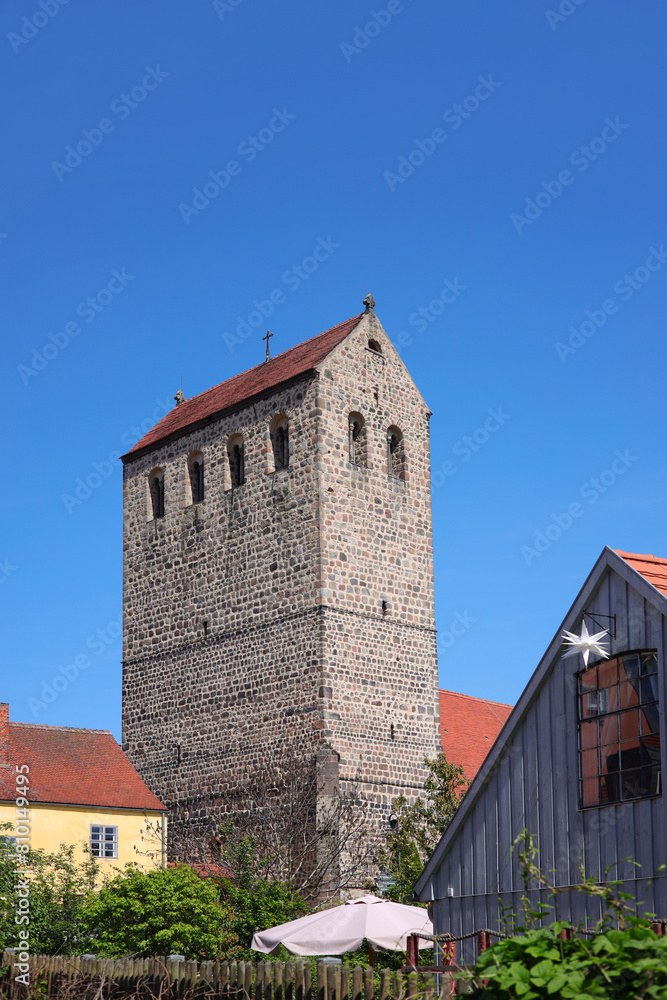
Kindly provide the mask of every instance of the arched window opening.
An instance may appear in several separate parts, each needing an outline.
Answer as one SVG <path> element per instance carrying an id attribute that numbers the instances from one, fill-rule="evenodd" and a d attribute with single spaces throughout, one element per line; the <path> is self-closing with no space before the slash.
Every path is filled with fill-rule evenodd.
<path id="1" fill-rule="evenodd" d="M 164 517 L 164 475 L 162 469 L 154 469 L 149 476 L 149 486 L 152 516 L 155 519 Z"/>
<path id="2" fill-rule="evenodd" d="M 387 432 L 387 468 L 388 474 L 396 478 L 401 479 L 405 479 L 405 465 L 404 442 L 401 431 L 396 427 L 390 427 Z"/>
<path id="3" fill-rule="evenodd" d="M 188 466 L 191 494 L 191 500 L 192 504 L 198 504 L 203 502 L 204 498 L 204 464 L 202 452 L 192 452 L 188 459 Z"/>
<path id="4" fill-rule="evenodd" d="M 289 467 L 289 430 L 287 416 L 282 415 L 274 418 L 271 424 L 271 440 L 273 452 L 274 464 L 274 470 L 278 471 Z"/>
<path id="5" fill-rule="evenodd" d="M 362 467 L 367 465 L 367 438 L 365 421 L 360 413 L 350 413 L 348 420 L 349 460 L 351 463 Z"/>
<path id="6" fill-rule="evenodd" d="M 382 350 L 380 345 L 378 341 L 374 339 L 369 339 L 368 344 L 368 348 L 373 351 L 377 353 L 382 354 Z"/>
<path id="7" fill-rule="evenodd" d="M 245 480 L 244 457 L 244 445 L 243 438 L 239 435 L 234 435 L 229 439 L 228 446 L 228 456 L 231 487 L 234 488 L 242 486 Z"/>

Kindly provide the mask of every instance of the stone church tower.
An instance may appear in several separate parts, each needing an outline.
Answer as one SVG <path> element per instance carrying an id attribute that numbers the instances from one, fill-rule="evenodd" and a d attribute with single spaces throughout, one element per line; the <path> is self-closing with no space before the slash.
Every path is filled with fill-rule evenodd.
<path id="1" fill-rule="evenodd" d="M 175 810 L 187 808 L 193 818 L 205 796 L 240 786 L 258 762 L 278 759 L 290 740 L 310 749 L 326 776 L 325 786 L 351 790 L 371 802 L 378 828 L 384 827 L 396 796 L 416 797 L 424 781 L 423 758 L 439 752 L 438 699 L 430 481 L 429 410 L 377 318 L 369 295 L 365 312 L 187 401 L 178 393 L 176 406 L 124 457 L 123 740 L 130 759 L 152 791 Z"/>

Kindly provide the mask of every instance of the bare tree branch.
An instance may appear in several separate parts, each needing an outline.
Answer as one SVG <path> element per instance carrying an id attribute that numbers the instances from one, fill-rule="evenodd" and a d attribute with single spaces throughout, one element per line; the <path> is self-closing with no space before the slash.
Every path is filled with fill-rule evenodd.
<path id="1" fill-rule="evenodd" d="M 198 803 L 198 811 L 206 816 L 196 823 L 178 814 L 170 821 L 169 850 L 171 859 L 196 865 L 200 873 L 214 877 L 226 874 L 233 879 L 241 874 L 234 870 L 235 849 L 244 840 L 251 843 L 256 863 L 264 878 L 289 883 L 307 899 L 336 896 L 354 888 L 361 888 L 373 874 L 377 835 L 369 821 L 370 804 L 334 787 L 324 787 L 316 757 L 288 745 L 279 762 L 267 763 L 247 776 L 244 786 L 220 795 L 208 795 Z"/>

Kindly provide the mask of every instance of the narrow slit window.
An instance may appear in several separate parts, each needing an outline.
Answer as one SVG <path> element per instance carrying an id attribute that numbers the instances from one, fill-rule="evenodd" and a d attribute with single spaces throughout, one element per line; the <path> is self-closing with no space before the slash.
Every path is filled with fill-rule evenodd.
<path id="1" fill-rule="evenodd" d="M 287 418 L 283 416 L 275 418 L 272 422 L 271 431 L 271 438 L 274 462 L 274 470 L 278 471 L 289 467 L 289 430 Z"/>
<path id="2" fill-rule="evenodd" d="M 188 457 L 188 468 L 190 484 L 191 500 L 192 504 L 198 504 L 204 502 L 204 464 L 203 455 L 199 452 L 195 452 Z"/>
<path id="3" fill-rule="evenodd" d="M 199 461 L 195 461 L 191 469 L 191 480 L 193 503 L 201 503 L 204 498 L 204 490 L 203 465 Z"/>
<path id="4" fill-rule="evenodd" d="M 401 431 L 395 427 L 390 427 L 387 432 L 387 471 L 390 476 L 399 479 L 405 479 L 405 465 L 404 442 Z"/>
<path id="5" fill-rule="evenodd" d="M 360 466 L 366 466 L 367 462 L 366 427 L 363 417 L 357 413 L 353 413 L 349 415 L 348 428 L 349 458 L 351 463 Z"/>
<path id="6" fill-rule="evenodd" d="M 228 446 L 228 455 L 230 475 L 230 480 L 232 488 L 236 488 L 244 485 L 245 476 L 244 445 L 242 437 L 237 436 L 230 439 Z"/>
<path id="7" fill-rule="evenodd" d="M 155 470 L 150 475 L 149 482 L 152 516 L 155 519 L 164 517 L 165 508 L 164 501 L 164 476 L 161 470 Z"/>

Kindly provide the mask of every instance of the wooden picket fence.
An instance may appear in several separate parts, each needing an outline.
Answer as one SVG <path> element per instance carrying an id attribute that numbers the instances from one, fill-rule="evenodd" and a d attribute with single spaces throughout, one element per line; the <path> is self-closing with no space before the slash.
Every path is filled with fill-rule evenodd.
<path id="1" fill-rule="evenodd" d="M 440 973 L 437 979 L 431 972 L 408 973 L 383 969 L 378 974 L 379 990 L 373 970 L 319 961 L 314 983 L 309 961 L 203 962 L 181 960 L 174 957 L 108 960 L 89 957 L 30 956 L 29 989 L 15 980 L 14 951 L 7 950 L 2 953 L 0 969 L 0 997 L 12 1000 L 35 997 L 40 999 L 77 1000 L 121 1000 L 128 997 L 165 1000 L 180 998 L 208 1000 L 410 1000 L 418 996 L 424 1000 L 455 996 L 455 982 L 449 973 Z"/>

